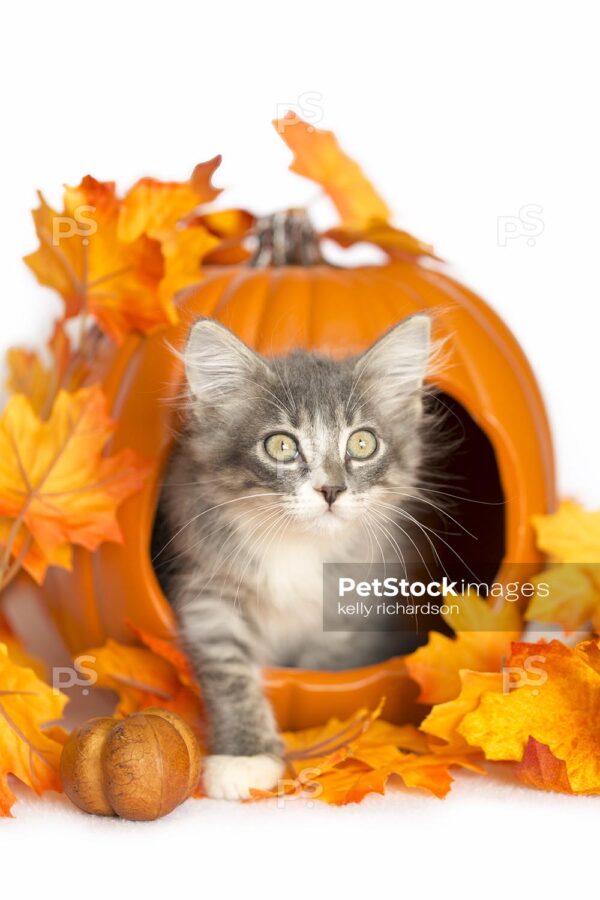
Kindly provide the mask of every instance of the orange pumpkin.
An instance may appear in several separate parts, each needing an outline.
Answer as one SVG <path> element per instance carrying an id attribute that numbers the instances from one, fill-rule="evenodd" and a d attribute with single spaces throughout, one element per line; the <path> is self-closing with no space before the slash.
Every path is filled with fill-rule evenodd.
<path id="1" fill-rule="evenodd" d="M 477 296 L 454 280 L 440 265 L 409 256 L 378 266 L 339 268 L 324 263 L 303 219 L 286 219 L 284 235 L 266 226 L 254 264 L 206 267 L 204 281 L 179 296 L 180 326 L 146 339 L 132 335 L 118 351 L 106 344 L 97 359 L 94 377 L 100 378 L 119 425 L 111 450 L 129 446 L 154 462 L 153 474 L 143 492 L 125 502 L 120 518 L 125 543 L 102 545 L 95 555 L 76 547 L 73 572 L 51 569 L 43 588 L 48 604 L 72 652 L 100 644 L 109 637 L 131 643 L 128 621 L 165 639 L 174 635 L 173 613 L 158 585 L 148 553 L 161 476 L 168 456 L 177 419 L 176 398 L 182 388 L 182 369 L 167 344 L 181 347 L 191 324 L 198 315 L 211 316 L 223 322 L 252 347 L 266 355 L 281 354 L 297 347 L 322 351 L 341 357 L 362 351 L 394 324 L 417 311 L 433 314 L 435 336 L 446 339 L 446 361 L 434 381 L 470 439 L 468 453 L 457 454 L 456 466 L 466 493 L 489 500 L 490 504 L 463 504 L 459 517 L 475 523 L 483 550 L 475 561 L 507 576 L 506 563 L 535 562 L 538 558 L 530 523 L 532 514 L 549 512 L 555 504 L 553 453 L 545 409 L 534 375 L 519 344 L 501 319 Z M 400 661 L 340 674 L 269 670 L 265 678 L 283 729 L 315 725 L 333 714 L 343 715 L 388 694 L 387 716 L 398 721 L 407 716 L 416 693 Z M 289 230 L 290 220 L 302 227 Z"/>

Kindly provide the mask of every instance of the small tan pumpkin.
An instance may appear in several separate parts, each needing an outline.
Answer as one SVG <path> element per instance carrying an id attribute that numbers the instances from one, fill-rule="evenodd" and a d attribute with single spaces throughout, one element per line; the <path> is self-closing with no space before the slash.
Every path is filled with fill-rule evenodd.
<path id="1" fill-rule="evenodd" d="M 198 784 L 200 772 L 200 750 L 194 734 L 185 721 L 175 713 L 157 708 L 150 708 L 121 720 L 105 717 L 91 719 L 71 734 L 63 749 L 60 770 L 64 790 L 73 803 L 88 813 L 107 816 L 117 815 L 130 820 L 152 820 L 168 814 L 192 794 Z"/>

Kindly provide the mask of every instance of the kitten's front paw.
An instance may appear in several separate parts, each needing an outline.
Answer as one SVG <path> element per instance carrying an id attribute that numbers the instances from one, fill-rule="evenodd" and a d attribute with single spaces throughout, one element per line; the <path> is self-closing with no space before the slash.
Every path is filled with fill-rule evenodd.
<path id="1" fill-rule="evenodd" d="M 218 755 L 209 756 L 204 759 L 202 777 L 204 790 L 208 796 L 214 799 L 243 800 L 250 798 L 250 789 L 271 790 L 284 773 L 285 767 L 284 761 L 267 753 L 253 756 L 240 756 Z"/>

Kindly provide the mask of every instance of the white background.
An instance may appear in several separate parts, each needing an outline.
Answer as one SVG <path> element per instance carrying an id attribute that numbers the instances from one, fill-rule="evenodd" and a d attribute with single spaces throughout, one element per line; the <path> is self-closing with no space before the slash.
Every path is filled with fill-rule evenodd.
<path id="1" fill-rule="evenodd" d="M 335 129 L 344 147 L 363 165 L 396 213 L 396 222 L 429 242 L 504 316 L 524 346 L 541 381 L 551 415 L 558 454 L 560 490 L 591 505 L 600 503 L 598 386 L 600 309 L 597 269 L 600 140 L 598 134 L 598 31 L 593 3 L 577 2 L 360 2 L 180 2 L 21 2 L 3 6 L 1 28 L 2 123 L 0 348 L 42 339 L 59 307 L 50 292 L 39 287 L 19 259 L 36 246 L 29 214 L 39 186 L 57 203 L 62 182 L 75 183 L 87 172 L 125 187 L 143 174 L 183 180 L 196 162 L 224 153 L 217 182 L 229 189 L 226 201 L 260 211 L 308 203 L 319 222 L 331 222 L 331 211 L 312 184 L 286 172 L 290 155 L 269 122 L 291 104 L 305 105 L 314 125 Z M 235 881 L 243 894 L 316 896 L 382 890 L 382 871 L 395 892 L 451 890 L 465 895 L 524 892 L 523 866 L 539 888 L 541 871 L 551 865 L 556 888 L 562 873 L 572 887 L 587 863 L 570 860 L 565 843 L 586 854 L 593 801 L 558 798 L 466 779 L 444 805 L 402 794 L 355 809 L 296 812 L 204 807 L 144 830 L 67 815 L 62 805 L 18 806 L 16 823 L 0 823 L 0 878 L 6 879 L 8 856 L 22 888 L 35 883 L 64 894 L 67 870 L 71 888 L 120 895 L 129 881 L 142 896 L 187 881 L 186 891 L 230 894 Z M 540 219 L 532 232 L 505 241 L 501 217 L 523 217 L 528 206 Z"/>

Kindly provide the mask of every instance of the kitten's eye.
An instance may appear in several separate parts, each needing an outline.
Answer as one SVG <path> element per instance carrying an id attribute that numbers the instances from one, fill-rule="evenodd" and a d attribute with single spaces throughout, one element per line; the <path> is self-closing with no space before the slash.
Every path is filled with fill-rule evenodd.
<path id="1" fill-rule="evenodd" d="M 361 430 L 353 433 L 349 438 L 347 444 L 347 452 L 350 457 L 354 459 L 366 459 L 372 456 L 377 449 L 378 445 L 375 435 L 371 431 Z"/>
<path id="2" fill-rule="evenodd" d="M 283 433 L 276 433 L 267 438 L 264 443 L 265 448 L 268 454 L 275 460 L 279 462 L 291 462 L 297 457 L 299 452 L 297 442 L 290 435 Z"/>

